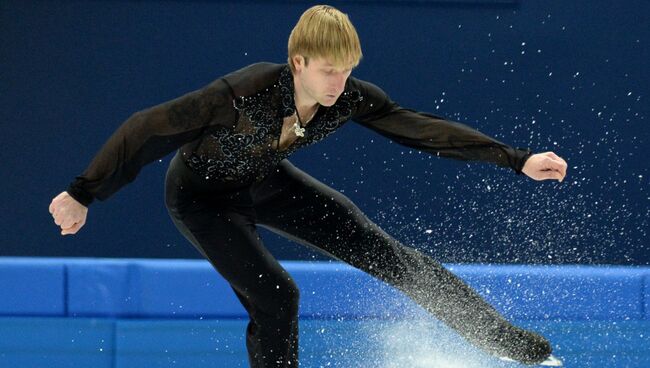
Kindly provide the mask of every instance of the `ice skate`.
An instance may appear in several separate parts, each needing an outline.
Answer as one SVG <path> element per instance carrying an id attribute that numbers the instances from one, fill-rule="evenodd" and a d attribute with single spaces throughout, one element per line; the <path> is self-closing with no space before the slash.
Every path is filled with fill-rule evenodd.
<path id="1" fill-rule="evenodd" d="M 550 355 L 547 359 L 537 365 L 541 366 L 545 366 L 562 367 L 563 365 L 562 361 L 556 357 L 552 355 Z M 501 360 L 511 362 L 516 362 L 515 360 L 507 357 L 500 357 Z"/>

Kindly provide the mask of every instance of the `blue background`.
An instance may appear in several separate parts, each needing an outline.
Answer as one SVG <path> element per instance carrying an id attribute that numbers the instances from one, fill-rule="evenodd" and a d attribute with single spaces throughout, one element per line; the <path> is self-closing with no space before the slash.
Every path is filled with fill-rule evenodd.
<path id="1" fill-rule="evenodd" d="M 327 140 L 297 153 L 290 161 L 312 175 L 346 194 L 379 225 L 402 242 L 426 251 L 444 262 L 578 263 L 650 264 L 647 239 L 650 204 L 647 145 L 650 140 L 648 122 L 650 2 L 593 0 L 562 2 L 532 1 L 366 1 L 330 3 L 349 14 L 360 35 L 365 58 L 353 75 L 377 84 L 403 106 L 436 113 L 467 124 L 512 145 L 532 148 L 535 152 L 554 151 L 570 163 L 565 182 L 538 182 L 491 165 L 440 159 L 402 147 L 351 122 Z M 47 210 L 50 200 L 83 170 L 111 133 L 132 113 L 200 87 L 230 71 L 257 61 L 285 62 L 287 36 L 302 12 L 315 3 L 286 1 L 6 1 L 0 2 L 0 122 L 2 129 L 0 160 L 2 169 L 0 219 L 4 228 L 1 255 L 194 258 L 199 255 L 174 228 L 163 205 L 163 178 L 170 156 L 146 167 L 134 182 L 106 201 L 92 204 L 87 224 L 77 236 L 61 237 Z M 316 258 L 320 257 L 261 228 L 266 243 L 280 258 Z"/>

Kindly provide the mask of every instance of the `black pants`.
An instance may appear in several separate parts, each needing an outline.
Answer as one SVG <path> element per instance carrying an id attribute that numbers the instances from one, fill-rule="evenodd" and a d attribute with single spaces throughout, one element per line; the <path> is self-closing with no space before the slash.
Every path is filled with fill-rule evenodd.
<path id="1" fill-rule="evenodd" d="M 399 289 L 436 317 L 454 329 L 471 342 L 490 353 L 524 361 L 536 362 L 544 359 L 550 352 L 550 347 L 543 337 L 514 327 L 462 281 L 431 258 L 398 242 L 370 220 L 345 196 L 315 179 L 284 160 L 277 169 L 261 181 L 246 186 L 205 184 L 176 155 L 170 165 L 166 178 L 166 205 L 174 223 L 183 234 L 229 283 L 250 316 L 246 339 L 251 367 L 298 367 L 298 316 L 299 290 L 291 277 L 265 247 L 256 229 L 256 225 L 261 225 L 299 243 L 315 247 Z"/>

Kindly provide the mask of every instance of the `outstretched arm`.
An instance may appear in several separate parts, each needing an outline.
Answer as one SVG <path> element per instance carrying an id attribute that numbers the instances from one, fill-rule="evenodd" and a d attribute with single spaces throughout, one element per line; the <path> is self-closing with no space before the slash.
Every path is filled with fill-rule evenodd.
<path id="1" fill-rule="evenodd" d="M 147 109 L 134 114 L 117 129 L 102 147 L 82 174 L 76 177 L 66 190 L 55 197 L 50 204 L 49 211 L 53 216 L 55 224 L 61 227 L 61 235 L 75 234 L 85 223 L 89 205 L 96 199 L 104 200 L 128 183 L 133 181 L 143 166 L 166 155 L 186 143 L 194 140 L 203 135 L 211 126 L 234 126 L 237 116 L 232 103 L 233 98 L 230 88 L 224 80 L 220 79 L 205 87 L 168 102 Z"/>
<path id="2" fill-rule="evenodd" d="M 85 171 L 70 184 L 67 191 L 78 202 L 87 206 L 96 199 L 105 200 L 125 185 L 134 180 L 140 171 L 146 164 L 163 157 L 184 144 L 192 141 L 203 135 L 213 125 L 234 126 L 236 113 L 232 103 L 233 98 L 229 87 L 223 79 L 219 79 L 206 87 L 159 105 L 135 113 L 118 128 L 101 148 Z"/>
<path id="3" fill-rule="evenodd" d="M 464 124 L 447 120 L 438 116 L 401 107 L 389 98 L 385 92 L 373 84 L 351 77 L 349 81 L 351 89 L 357 89 L 361 94 L 362 99 L 352 117 L 354 121 L 377 132 L 402 145 L 443 157 L 464 160 L 488 162 L 513 169 L 517 174 L 523 173 L 537 180 L 556 178 L 551 172 L 566 175 L 566 163 L 556 155 L 541 154 L 536 156 L 528 149 L 515 148 L 503 143 Z M 531 158 L 535 159 L 529 163 Z"/>

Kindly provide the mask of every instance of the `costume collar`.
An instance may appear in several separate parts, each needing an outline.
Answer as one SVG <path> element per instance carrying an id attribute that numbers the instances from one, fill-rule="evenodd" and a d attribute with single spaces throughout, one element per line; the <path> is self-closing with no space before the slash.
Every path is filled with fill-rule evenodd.
<path id="1" fill-rule="evenodd" d="M 293 75 L 290 68 L 288 64 L 286 64 L 281 71 L 279 81 L 278 83 L 281 96 L 282 104 L 282 111 L 283 117 L 287 117 L 293 115 L 295 112 L 294 89 Z"/>

